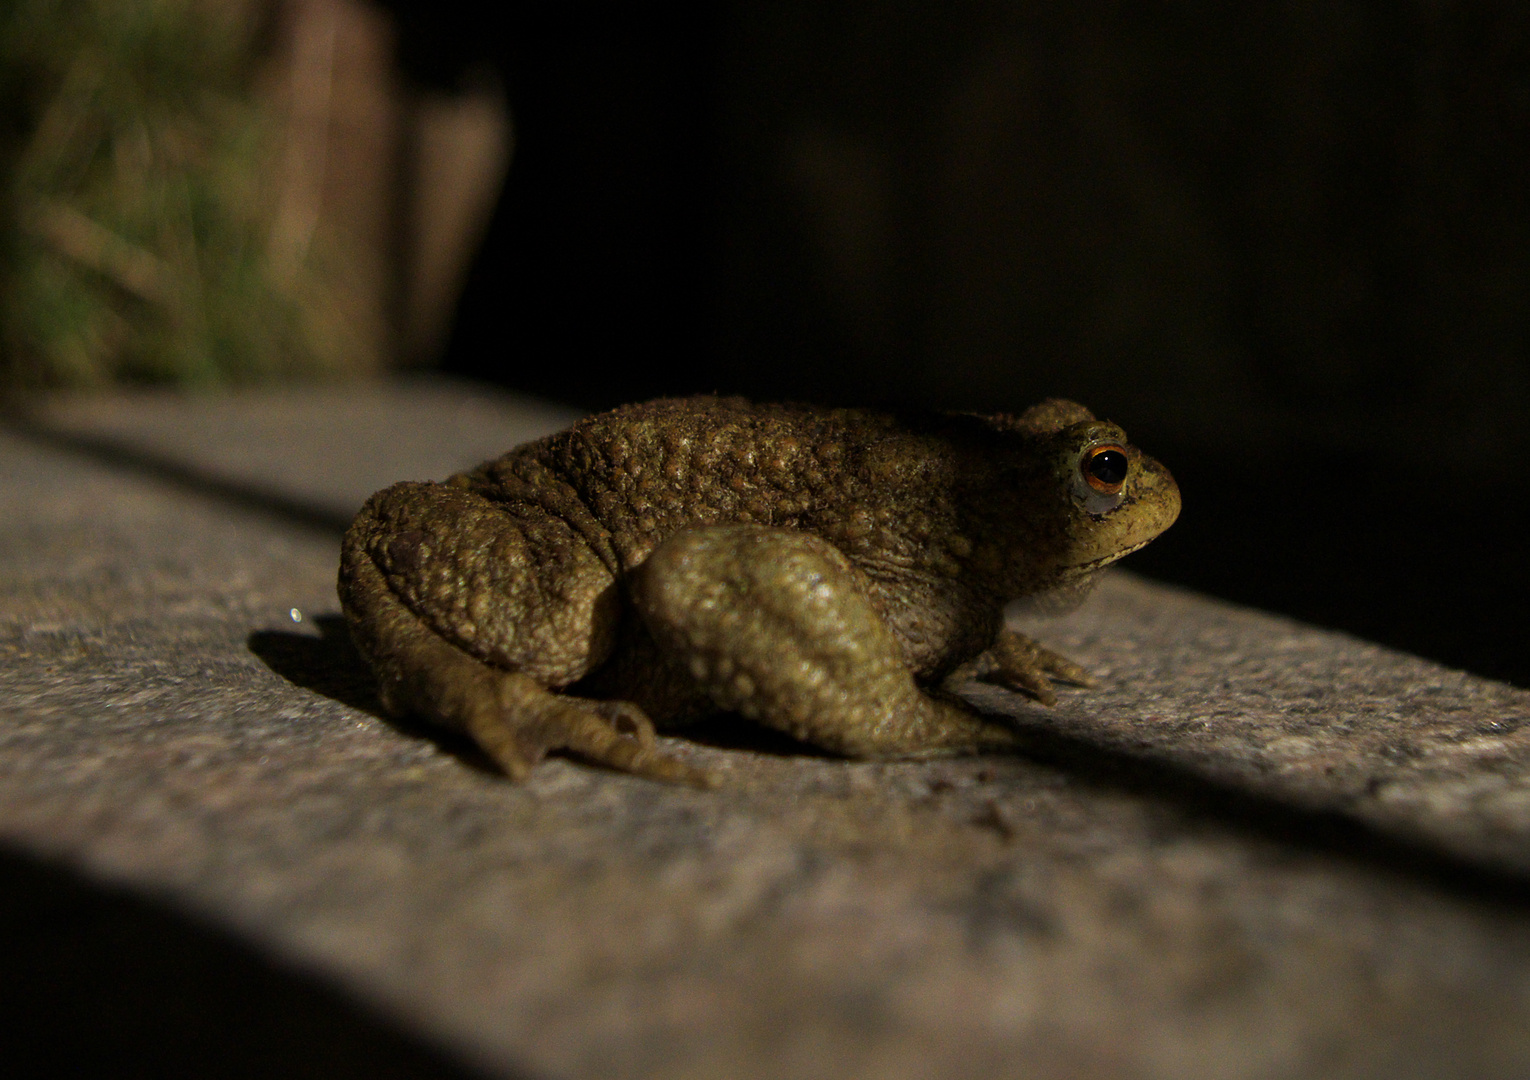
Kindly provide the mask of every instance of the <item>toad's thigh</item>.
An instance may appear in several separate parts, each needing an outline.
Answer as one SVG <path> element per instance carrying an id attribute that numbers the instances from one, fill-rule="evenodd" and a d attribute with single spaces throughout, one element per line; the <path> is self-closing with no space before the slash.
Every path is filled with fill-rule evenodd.
<path id="1" fill-rule="evenodd" d="M 465 490 L 441 484 L 402 483 L 373 495 L 348 531 L 342 550 L 340 595 L 359 647 L 373 659 L 392 648 L 394 600 L 440 638 L 497 667 L 524 672 L 545 686 L 564 686 L 582 677 L 606 658 L 612 646 L 620 601 L 611 574 L 585 542 L 562 521 L 533 506 L 507 507 Z"/>
<path id="2" fill-rule="evenodd" d="M 742 525 L 690 529 L 674 535 L 659 546 L 633 577 L 633 604 L 673 666 L 685 670 L 718 707 L 736 712 L 816 745 L 853 756 L 891 756 L 1009 744 L 1013 740 L 956 705 L 930 698 L 915 683 L 891 630 L 872 605 L 862 576 L 837 549 L 817 536 L 792 530 Z"/>

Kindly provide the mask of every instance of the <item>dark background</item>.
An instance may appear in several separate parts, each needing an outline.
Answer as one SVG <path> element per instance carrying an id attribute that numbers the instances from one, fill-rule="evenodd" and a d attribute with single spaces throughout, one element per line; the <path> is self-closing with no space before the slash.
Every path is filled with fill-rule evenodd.
<path id="1" fill-rule="evenodd" d="M 1354 0 L 1020 3 L 833 0 L 627 6 L 573 3 L 503 7 L 395 0 L 407 72 L 420 84 L 448 86 L 492 72 L 505 82 L 517 132 L 510 178 L 463 300 L 445 365 L 451 371 L 594 408 L 669 392 L 719 391 L 826 401 L 1014 411 L 1048 394 L 1074 397 L 1114 420 L 1174 469 L 1186 497 L 1182 522 L 1129 564 L 1150 575 L 1346 630 L 1527 686 L 1524 486 L 1530 411 L 1530 7 L 1514 2 L 1365 3 Z"/>

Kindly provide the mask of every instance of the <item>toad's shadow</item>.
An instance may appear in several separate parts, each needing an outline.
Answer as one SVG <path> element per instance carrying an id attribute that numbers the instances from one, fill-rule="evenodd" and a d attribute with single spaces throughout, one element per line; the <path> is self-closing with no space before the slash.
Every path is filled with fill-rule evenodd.
<path id="1" fill-rule="evenodd" d="M 321 615 L 311 621 L 318 635 L 290 631 L 264 630 L 251 633 L 247 640 L 248 648 L 274 672 L 291 683 L 313 691 L 352 708 L 386 719 L 373 675 L 352 642 L 343 618 L 338 615 Z"/>
<path id="2" fill-rule="evenodd" d="M 374 675 L 354 645 L 342 615 L 331 614 L 314 617 L 311 622 L 318 634 L 275 630 L 252 631 L 247 640 L 248 648 L 273 672 L 289 682 L 357 710 L 368 713 L 409 738 L 428 741 L 476 771 L 498 775 L 502 771 L 466 736 L 425 722 L 392 716 L 382 707 Z"/>

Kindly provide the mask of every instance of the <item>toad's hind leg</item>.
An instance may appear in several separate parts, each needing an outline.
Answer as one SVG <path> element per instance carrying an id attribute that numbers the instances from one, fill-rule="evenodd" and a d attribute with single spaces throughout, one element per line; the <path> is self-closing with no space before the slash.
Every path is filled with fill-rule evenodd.
<path id="1" fill-rule="evenodd" d="M 687 529 L 663 542 L 634 576 L 633 600 L 656 640 L 675 665 L 685 668 L 715 704 L 822 748 L 856 757 L 909 757 L 1015 748 L 1015 732 L 975 713 L 953 699 L 927 694 L 915 683 L 892 631 L 870 601 L 864 578 L 835 547 L 813 534 L 762 526 L 740 525 Z"/>
<path id="2" fill-rule="evenodd" d="M 710 776 L 658 752 L 650 719 L 630 703 L 587 701 L 550 690 L 576 680 L 608 655 L 617 614 L 615 590 L 602 564 L 561 521 L 529 510 L 516 515 L 471 493 L 442 485 L 407 484 L 377 494 L 360 513 L 344 540 L 339 590 L 353 639 L 376 673 L 384 706 L 395 715 L 411 714 L 466 733 L 513 779 L 522 779 L 551 750 L 565 750 L 610 767 L 663 780 L 707 784 Z"/>
<path id="3" fill-rule="evenodd" d="M 642 711 L 626 703 L 588 700 L 551 692 L 524 673 L 497 670 L 451 646 L 419 624 L 404 647 L 415 661 L 391 689 L 396 711 L 416 714 L 465 732 L 513 780 L 523 780 L 550 751 L 562 750 L 614 769 L 659 780 L 708 786 L 715 781 L 709 773 L 668 757 L 656 749 L 653 725 Z"/>

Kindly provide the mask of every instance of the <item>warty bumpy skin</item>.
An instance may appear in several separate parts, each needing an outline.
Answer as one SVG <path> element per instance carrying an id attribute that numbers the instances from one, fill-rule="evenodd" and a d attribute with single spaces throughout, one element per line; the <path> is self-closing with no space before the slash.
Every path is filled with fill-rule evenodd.
<path id="1" fill-rule="evenodd" d="M 1018 416 L 904 415 L 700 397 L 654 401 L 605 412 L 441 483 L 401 483 L 375 494 L 360 511 L 344 541 L 338 591 L 353 637 L 377 675 L 384 706 L 468 732 L 514 778 L 524 777 L 547 752 L 560 749 L 623 770 L 667 780 L 708 783 L 710 776 L 660 752 L 653 730 L 724 710 L 849 757 L 888 757 L 1002 750 L 1016 741 L 1003 721 L 978 715 L 948 691 L 961 679 L 987 678 L 1051 703 L 1053 678 L 1087 685 L 1083 670 L 1002 626 L 1003 605 L 1018 596 L 1081 599 L 1103 567 L 1162 533 L 1179 513 L 1179 492 L 1168 472 L 1079 405 L 1052 399 Z"/>

